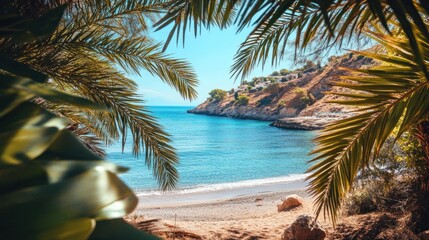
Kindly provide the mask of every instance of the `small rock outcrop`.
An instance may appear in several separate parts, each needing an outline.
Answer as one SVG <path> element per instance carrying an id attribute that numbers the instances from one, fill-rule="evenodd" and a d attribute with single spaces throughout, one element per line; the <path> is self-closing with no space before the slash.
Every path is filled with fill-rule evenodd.
<path id="1" fill-rule="evenodd" d="M 306 215 L 300 215 L 294 222 L 290 227 L 286 229 L 283 235 L 282 240 L 323 240 L 326 236 L 326 232 L 314 218 L 310 216 Z"/>
<path id="2" fill-rule="evenodd" d="M 294 118 L 285 118 L 279 119 L 270 124 L 270 126 L 274 126 L 276 127 L 292 129 L 307 130 L 316 130 L 321 129 L 327 124 L 339 119 L 340 118 L 327 118 L 307 117 L 298 117 Z"/>
<path id="3" fill-rule="evenodd" d="M 287 196 L 285 200 L 283 200 L 283 203 L 279 205 L 277 205 L 277 208 L 278 212 L 291 210 L 291 209 L 302 206 L 303 204 L 303 199 L 297 195 L 293 194 L 295 195 L 291 195 Z"/>

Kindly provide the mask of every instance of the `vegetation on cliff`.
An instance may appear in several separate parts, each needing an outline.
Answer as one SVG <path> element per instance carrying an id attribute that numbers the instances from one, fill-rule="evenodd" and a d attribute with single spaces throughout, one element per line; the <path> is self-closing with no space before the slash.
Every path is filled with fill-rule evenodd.
<path id="1" fill-rule="evenodd" d="M 325 94 L 330 91 L 344 92 L 346 91 L 342 88 L 332 86 L 335 82 L 340 81 L 339 76 L 345 74 L 341 67 L 358 68 L 367 68 L 376 64 L 371 58 L 351 53 L 342 56 L 329 58 L 329 62 L 323 67 L 319 64 L 308 60 L 304 66 L 293 70 L 289 70 L 281 69 L 281 74 L 276 71 L 269 76 L 263 77 L 255 77 L 250 81 L 245 80 L 235 89 L 228 91 L 217 89 L 213 90 L 209 93 L 210 97 L 203 103 L 198 106 L 189 112 L 241 118 L 247 118 L 263 120 L 277 120 L 282 118 L 299 117 L 310 117 L 323 118 L 330 117 L 331 119 L 348 116 L 355 107 L 350 107 L 326 103 L 336 98 L 331 94 Z M 245 96 L 249 99 L 246 104 L 237 104 L 237 100 L 238 96 Z M 220 92 L 222 92 L 222 97 L 217 97 Z"/>

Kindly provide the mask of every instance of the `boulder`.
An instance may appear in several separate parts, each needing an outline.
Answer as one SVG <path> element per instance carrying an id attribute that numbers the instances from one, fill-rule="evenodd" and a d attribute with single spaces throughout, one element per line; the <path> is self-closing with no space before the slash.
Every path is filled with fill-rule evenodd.
<path id="1" fill-rule="evenodd" d="M 277 205 L 278 211 L 279 212 L 283 211 L 287 211 L 289 210 L 303 205 L 303 199 L 297 195 L 293 194 L 295 195 L 291 195 L 287 196 L 285 200 L 283 200 L 283 203 L 279 205 Z"/>
<path id="2" fill-rule="evenodd" d="M 326 236 L 326 232 L 314 218 L 310 216 L 306 215 L 300 215 L 290 227 L 286 229 L 282 237 L 282 240 L 323 240 Z"/>

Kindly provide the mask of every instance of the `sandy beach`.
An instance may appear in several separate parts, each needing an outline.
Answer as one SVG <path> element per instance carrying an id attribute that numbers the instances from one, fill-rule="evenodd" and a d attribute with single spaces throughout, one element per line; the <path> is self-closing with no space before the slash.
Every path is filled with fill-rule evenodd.
<path id="1" fill-rule="evenodd" d="M 184 231 L 187 233 L 176 239 L 280 239 L 285 229 L 301 214 L 313 215 L 312 201 L 303 188 L 304 182 L 293 184 L 291 186 L 301 186 L 301 189 L 290 189 L 291 183 L 287 183 L 288 190 L 282 190 L 263 192 L 255 192 L 255 189 L 243 189 L 249 193 L 244 196 L 227 197 L 226 199 L 213 199 L 208 192 L 208 197 L 205 201 L 201 196 L 193 196 L 201 202 L 186 203 L 179 201 L 175 205 L 170 201 L 161 201 L 158 199 L 160 206 L 155 207 L 150 203 L 147 207 L 144 203 L 145 199 L 141 197 L 140 201 L 141 203 L 134 213 L 129 216 L 127 219 L 142 228 L 145 228 L 169 239 L 169 235 L 164 235 L 161 233 L 180 231 Z M 282 199 L 291 194 L 296 194 L 304 199 L 303 206 L 289 211 L 277 212 L 277 205 L 282 203 Z M 322 226 L 329 228 L 329 223 L 321 221 Z M 191 198 L 182 196 L 182 200 Z"/>

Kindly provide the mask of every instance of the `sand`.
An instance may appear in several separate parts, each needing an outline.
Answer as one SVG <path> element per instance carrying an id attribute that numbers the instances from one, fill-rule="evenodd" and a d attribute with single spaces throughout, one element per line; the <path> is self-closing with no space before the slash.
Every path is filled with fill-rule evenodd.
<path id="1" fill-rule="evenodd" d="M 301 188 L 301 190 L 260 193 L 242 197 L 235 197 L 228 199 L 196 203 L 184 204 L 177 203 L 177 206 L 147 207 L 143 204 L 138 207 L 136 211 L 127 218 L 130 221 L 142 228 L 146 228 L 168 239 L 280 239 L 284 231 L 301 214 L 314 215 L 311 198 Z M 303 206 L 289 211 L 281 212 L 277 212 L 277 205 L 281 203 L 284 198 L 291 194 L 296 194 L 303 198 L 304 202 Z M 189 233 L 186 237 L 182 237 L 173 236 L 169 238 L 165 233 L 169 231 L 173 232 L 179 230 L 184 230 Z M 330 224 L 328 222 L 320 221 L 323 227 L 329 228 Z"/>

